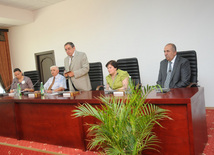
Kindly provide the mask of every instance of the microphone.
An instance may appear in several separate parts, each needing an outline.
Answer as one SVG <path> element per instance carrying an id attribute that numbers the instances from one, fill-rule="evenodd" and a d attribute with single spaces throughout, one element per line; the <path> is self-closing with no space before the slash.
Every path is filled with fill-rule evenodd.
<path id="1" fill-rule="evenodd" d="M 5 90 L 9 88 L 14 84 L 17 84 L 17 82 L 13 81 L 12 84 L 5 88 Z"/>
<path id="2" fill-rule="evenodd" d="M 5 88 L 3 88 L 3 92 L 5 93 L 0 93 L 0 96 L 5 96 L 9 94 L 5 91 L 12 86 L 11 85 L 15 84 L 14 83 L 13 81 L 12 84 L 11 84 Z"/>
<path id="3" fill-rule="evenodd" d="M 0 76 L 0 84 L 3 90 L 3 93 L 0 94 L 2 95 L 0 95 L 1 97 L 4 92 L 6 93 L 5 89 L 6 89 L 12 85 L 9 85 L 9 86 L 5 88 L 4 84 L 2 78 L 1 73 Z"/>
<path id="4" fill-rule="evenodd" d="M 26 95 L 33 93 L 33 92 L 24 91 L 23 94 Z M 35 81 L 37 82 L 29 89 L 33 89 L 34 87 L 40 80 Z"/>
<path id="5" fill-rule="evenodd" d="M 31 87 L 28 89 L 33 89 L 34 87 L 40 80 L 37 80 L 35 84 Z"/>
<path id="6" fill-rule="evenodd" d="M 32 88 L 34 88 L 34 86 L 41 80 L 37 80 L 35 84 L 34 84 Z"/>

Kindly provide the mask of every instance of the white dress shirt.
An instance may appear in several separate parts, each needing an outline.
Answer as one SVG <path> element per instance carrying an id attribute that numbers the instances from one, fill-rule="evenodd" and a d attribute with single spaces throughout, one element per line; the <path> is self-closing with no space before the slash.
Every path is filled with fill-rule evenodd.
<path id="1" fill-rule="evenodd" d="M 65 77 L 59 74 L 58 73 L 55 77 L 55 81 L 51 89 L 54 90 L 60 88 L 58 87 L 62 87 L 66 89 L 67 88 L 66 84 L 66 80 Z M 54 77 L 50 77 L 52 78 L 49 78 L 47 82 L 45 83 L 44 88 L 46 90 L 48 90 L 49 87 L 52 83 Z"/>

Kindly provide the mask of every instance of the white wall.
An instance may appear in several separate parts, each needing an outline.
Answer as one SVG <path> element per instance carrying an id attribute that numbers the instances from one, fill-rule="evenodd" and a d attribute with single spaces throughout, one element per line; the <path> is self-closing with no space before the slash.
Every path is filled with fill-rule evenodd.
<path id="1" fill-rule="evenodd" d="M 199 85 L 205 88 L 205 101 L 207 107 L 214 107 L 214 101 L 212 94 L 214 72 L 210 70 L 214 65 L 213 57 L 214 55 L 212 44 L 214 40 L 214 22 L 213 18 L 214 12 L 214 0 L 208 0 L 143 0 L 107 0 L 103 1 L 99 0 L 68 0 L 39 10 L 35 12 L 35 22 L 26 25 L 15 27 L 9 29 L 9 41 L 13 67 L 19 67 L 24 71 L 36 69 L 35 62 L 34 53 L 50 50 L 55 50 L 56 64 L 63 67 L 63 61 L 66 56 L 63 45 L 68 41 L 73 41 L 77 49 L 86 53 L 90 62 L 102 61 L 105 77 L 108 73 L 105 67 L 106 62 L 112 59 L 116 60 L 120 58 L 137 57 L 139 61 L 142 84 L 155 84 L 157 79 L 160 61 L 164 58 L 163 48 L 168 42 L 176 43 L 178 51 L 185 50 L 196 50 L 198 55 L 198 73 Z"/>
<path id="2" fill-rule="evenodd" d="M 4 25 L 21 25 L 29 23 L 33 21 L 33 12 L 28 10 L 20 9 L 16 8 L 3 5 L 0 5 L 0 23 L 4 23 Z"/>

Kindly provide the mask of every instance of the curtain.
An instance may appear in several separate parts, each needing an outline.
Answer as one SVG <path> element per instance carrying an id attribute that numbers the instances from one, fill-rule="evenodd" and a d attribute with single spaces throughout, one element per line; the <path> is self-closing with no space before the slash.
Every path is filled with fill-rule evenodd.
<path id="1" fill-rule="evenodd" d="M 0 71 L 1 79 L 2 79 L 1 83 L 4 89 L 5 89 L 5 87 L 7 92 L 10 88 L 10 86 L 12 82 L 12 72 L 11 61 L 9 48 L 8 37 L 7 32 L 3 31 L 0 30 L 1 39 L 0 40 Z"/>

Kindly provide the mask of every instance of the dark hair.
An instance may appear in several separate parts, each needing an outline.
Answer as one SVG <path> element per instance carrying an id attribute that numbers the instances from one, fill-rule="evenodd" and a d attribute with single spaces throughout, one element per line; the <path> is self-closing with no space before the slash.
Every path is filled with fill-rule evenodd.
<path id="1" fill-rule="evenodd" d="M 19 71 L 20 72 L 22 71 L 18 68 L 16 68 L 15 67 L 14 72 Z"/>
<path id="2" fill-rule="evenodd" d="M 106 64 L 106 68 L 108 65 L 112 65 L 114 68 L 118 69 L 118 64 L 115 60 L 111 60 Z"/>
<path id="3" fill-rule="evenodd" d="M 71 42 L 67 42 L 64 46 L 69 45 L 70 45 L 72 48 L 76 46 Z"/>
<path id="4" fill-rule="evenodd" d="M 175 45 L 176 44 L 170 43 L 169 43 L 165 46 L 170 45 L 171 45 L 171 47 L 175 50 L 173 51 L 177 51 L 177 49 Z"/>

